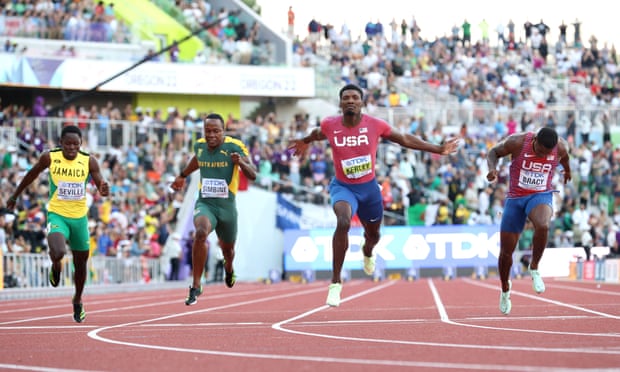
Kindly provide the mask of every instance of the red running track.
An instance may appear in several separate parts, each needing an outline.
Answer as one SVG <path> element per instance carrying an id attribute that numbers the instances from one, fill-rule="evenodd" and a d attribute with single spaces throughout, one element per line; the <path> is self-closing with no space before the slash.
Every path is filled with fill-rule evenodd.
<path id="1" fill-rule="evenodd" d="M 620 370 L 620 285 L 546 280 L 547 290 L 543 295 L 534 295 L 529 278 L 513 280 L 512 313 L 504 317 L 498 310 L 499 286 L 497 279 L 475 280 L 461 278 L 450 281 L 424 278 L 415 282 L 354 280 L 344 284 L 340 308 L 330 308 L 324 305 L 328 282 L 320 281 L 307 284 L 281 283 L 270 285 L 240 282 L 231 290 L 222 284 L 205 286 L 205 292 L 194 306 L 185 306 L 186 287 L 108 294 L 87 294 L 84 298 L 88 316 L 84 324 L 73 323 L 69 296 L 0 302 L 0 370 L 72 371 L 186 371 L 191 370 L 214 371 L 432 371 L 545 371 Z"/>

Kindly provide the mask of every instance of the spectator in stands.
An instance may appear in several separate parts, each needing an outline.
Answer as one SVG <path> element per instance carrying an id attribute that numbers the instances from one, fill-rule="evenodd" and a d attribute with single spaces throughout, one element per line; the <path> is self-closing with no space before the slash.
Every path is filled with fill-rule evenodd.
<path id="1" fill-rule="evenodd" d="M 338 44 L 332 44 L 329 53 L 338 56 L 337 61 L 346 60 L 350 61 L 349 69 L 353 71 L 351 82 L 359 81 L 360 85 L 364 84 L 366 72 L 361 67 L 363 54 L 373 51 L 375 57 L 380 57 L 372 63 L 380 65 L 380 73 L 384 75 L 388 83 L 385 89 L 389 89 L 393 86 L 404 82 L 406 78 L 398 78 L 396 82 L 390 76 L 389 66 L 394 59 L 406 59 L 405 68 L 405 73 L 409 73 L 408 86 L 414 88 L 416 79 L 426 79 L 430 74 L 429 72 L 421 71 L 421 67 L 430 68 L 430 72 L 447 69 L 446 75 L 454 77 L 450 87 L 451 95 L 448 99 L 458 97 L 463 103 L 458 106 L 469 110 L 468 104 L 477 111 L 486 111 L 487 120 L 480 125 L 487 125 L 493 122 L 493 118 L 498 117 L 493 113 L 494 108 L 486 109 L 487 100 L 485 90 L 495 86 L 492 82 L 484 84 L 477 84 L 474 77 L 480 74 L 478 61 L 489 63 L 489 75 L 497 75 L 501 80 L 505 80 L 511 84 L 504 86 L 510 103 L 505 105 L 498 105 L 496 111 L 506 117 L 509 112 L 516 116 L 521 109 L 525 107 L 521 100 L 526 99 L 519 96 L 521 90 L 529 89 L 534 93 L 543 86 L 537 84 L 538 79 L 548 80 L 549 78 L 558 79 L 567 83 L 571 81 L 567 89 L 563 88 L 555 89 L 561 107 L 566 107 L 565 102 L 569 105 L 566 109 L 569 114 L 575 114 L 580 118 L 584 112 L 589 113 L 601 110 L 597 107 L 592 109 L 582 106 L 583 102 L 587 105 L 591 102 L 591 94 L 599 90 L 602 98 L 593 100 L 597 104 L 605 104 L 605 89 L 607 85 L 604 76 L 594 79 L 596 68 L 587 71 L 578 67 L 584 49 L 573 50 L 565 45 L 564 54 L 564 59 L 559 59 L 557 76 L 552 65 L 538 71 L 543 75 L 531 79 L 531 66 L 526 59 L 532 56 L 528 53 L 522 53 L 520 48 L 524 48 L 523 42 L 514 42 L 509 52 L 507 61 L 497 60 L 493 53 L 489 54 L 474 43 L 472 49 L 464 49 L 460 48 L 450 49 L 450 53 L 434 54 L 435 47 L 431 47 L 428 51 L 429 60 L 418 60 L 416 55 L 409 51 L 409 47 L 405 48 L 398 46 L 393 50 L 385 50 L 384 46 L 354 41 L 349 50 Z M 25 110 L 21 109 L 20 105 L 6 104 L 1 108 L 0 121 L 5 125 L 11 125 L 18 129 L 23 127 L 23 120 L 16 118 L 28 116 Z M 153 159 L 159 157 L 152 155 L 157 153 L 163 141 L 144 143 L 144 148 L 139 149 L 140 154 L 139 166 L 130 170 L 135 173 L 138 168 L 152 169 Z M 304 63 L 309 66 L 320 65 L 324 56 L 319 53 L 314 55 L 307 40 L 302 38 L 294 41 L 293 47 L 295 51 L 304 51 Z M 542 125 L 547 110 L 537 112 L 524 110 L 528 120 L 525 130 L 532 130 Z M 264 164 L 271 167 L 272 145 L 264 145 L 265 141 L 261 145 L 257 152 L 258 156 L 255 164 Z M 583 183 L 579 185 L 579 177 L 575 178 L 574 187 L 592 188 L 595 186 L 589 176 L 592 172 L 593 162 L 583 162 L 583 170 L 586 176 Z M 432 174 L 437 167 L 436 163 L 421 159 L 416 170 L 422 175 L 427 173 Z M 301 166 L 300 175 L 306 186 L 310 189 L 322 190 L 324 185 L 306 179 L 307 175 L 304 169 L 304 162 L 300 160 Z M 592 127 L 590 140 L 599 142 L 601 136 L 597 129 L 597 115 L 591 115 Z M 564 108 L 553 108 L 549 107 L 549 111 L 555 112 L 559 131 L 564 123 Z M 586 209 L 598 209 L 599 202 L 594 201 L 598 197 L 594 195 L 585 197 Z M 477 149 L 479 145 L 483 147 L 492 145 L 490 141 L 485 138 L 474 137 L 471 145 Z M 286 175 L 273 175 L 270 168 L 265 187 L 270 187 L 274 179 L 287 179 Z M 369 100 L 367 105 L 368 113 L 375 108 L 382 110 L 383 103 L 379 100 L 375 101 Z M 59 11 L 53 14 L 48 20 L 47 26 L 50 30 L 45 37 L 51 37 L 51 30 L 55 23 L 54 18 L 59 14 L 65 15 Z M 28 166 L 28 160 L 26 156 L 15 153 L 13 159 L 25 167 Z M 114 167 L 113 176 L 129 168 L 129 162 L 121 167 Z M 501 210 L 501 202 L 496 200 L 490 200 L 492 210 Z M 92 17 L 93 9 L 85 9 L 83 19 L 89 22 Z M 477 188 L 483 189 L 486 184 L 484 177 L 487 171 L 483 171 L 481 177 L 482 183 L 476 183 Z M 147 182 L 141 189 L 151 188 L 158 189 L 158 183 Z M 566 193 L 568 198 L 576 196 L 576 191 L 567 187 Z M 115 150 L 103 146 L 96 149 L 104 154 Z M 619 106 L 618 93 L 611 97 L 612 105 Z M 73 2 L 65 7 L 71 12 L 75 11 L 77 2 Z M 413 95 L 410 104 L 419 107 L 420 101 Z M 429 134 L 427 130 L 420 125 L 419 135 L 424 136 Z M 478 129 L 478 122 L 469 122 L 465 123 L 470 126 L 470 130 L 474 128 Z M 133 184 L 141 185 L 144 178 L 132 179 Z M 439 178 L 437 190 L 441 190 L 445 179 Z M 615 55 L 612 48 L 609 52 L 609 61 L 613 62 Z M 514 24 L 511 32 L 509 24 L 509 41 L 514 38 Z M 429 41 L 418 39 L 422 46 L 434 44 Z M 164 164 L 163 173 L 169 168 L 170 161 L 166 160 Z M 436 202 L 436 198 L 432 193 L 429 201 L 430 205 Z M 606 55 L 605 48 L 599 51 L 599 59 Z M 432 117 L 433 110 L 426 110 L 426 117 Z M 574 137 L 573 143 L 580 143 L 580 136 Z M 419 43 L 413 51 L 423 51 Z M 312 194 L 308 200 L 322 200 L 318 196 L 314 198 Z M 414 106 L 408 106 L 405 111 L 411 113 Z M 615 196 L 614 203 L 620 203 L 620 196 Z M 93 2 L 79 2 L 80 6 L 87 5 Z M 347 35 L 345 24 L 341 35 Z M 582 111 L 578 110 L 573 105 L 584 107 Z M 96 144 L 96 140 L 89 139 L 89 144 Z M 618 185 L 620 182 L 614 181 L 609 185 Z M 594 85 L 595 90 L 590 92 L 590 85 Z M 248 133 L 242 133 L 243 138 L 251 135 Z M 257 123 L 251 127 L 263 128 Z M 423 176 L 421 182 L 426 182 L 427 176 Z M 472 92 L 477 90 L 481 91 L 474 96 Z M 542 95 L 535 98 L 540 103 Z M 379 166 L 382 169 L 386 168 L 387 164 Z M 591 143 L 587 143 L 585 147 L 591 147 Z M 497 218 L 496 214 L 492 212 L 492 217 Z M 153 129 L 162 127 L 153 125 Z M 618 160 L 611 164 L 620 164 Z M 335 40 L 330 33 L 330 40 Z M 548 87 L 541 91 L 548 92 Z M 65 12 L 64 5 L 60 11 Z M 432 217 L 434 220 L 434 213 L 429 213 Z M 509 108 L 508 111 L 504 111 L 504 107 Z M 56 48 L 47 53 L 53 53 Z M 379 116 L 384 114 L 379 110 Z M 490 68 L 496 64 L 497 68 Z M 514 75 L 508 71 L 515 71 Z M 394 111 L 395 115 L 399 115 L 397 111 Z M 9 180 L 8 176 L 2 180 Z M 460 67 L 451 68 L 452 65 Z M 6 174 L 11 173 L 5 169 Z M 273 122 L 283 121 L 278 119 Z M 83 136 L 88 132 L 83 131 Z M 471 136 L 476 136 L 475 131 Z M 386 162 L 382 159 L 379 163 Z M 5 197 L 10 195 L 10 190 Z M 60 31 L 56 32 L 60 36 Z M 459 79 L 454 79 L 455 75 Z M 284 169 L 287 167 L 278 167 Z"/>
<path id="2" fill-rule="evenodd" d="M 237 51 L 237 45 L 235 40 L 233 36 L 232 35 L 225 38 L 224 39 L 221 45 L 222 51 L 223 51 L 228 62 L 232 62 L 233 61 L 233 57 Z"/>
<path id="3" fill-rule="evenodd" d="M 610 244 L 610 250 L 609 257 L 615 258 L 620 256 L 620 224 L 617 224 L 613 226 L 615 227 L 610 231 L 610 236 L 609 240 Z"/>
<path id="4" fill-rule="evenodd" d="M 155 53 L 156 52 L 152 49 L 148 49 L 146 56 L 144 58 L 149 61 L 156 62 L 157 62 L 161 61 L 160 56 L 159 54 Z"/>
<path id="5" fill-rule="evenodd" d="M 291 39 L 293 39 L 295 35 L 294 30 L 295 17 L 295 13 L 293 10 L 292 6 L 289 6 L 288 13 L 288 17 L 287 26 L 288 24 L 287 32 L 287 36 Z"/>
<path id="6" fill-rule="evenodd" d="M 308 23 L 309 41 L 311 43 L 313 52 L 316 52 L 316 48 L 317 44 L 320 40 L 321 30 L 322 27 L 320 23 L 314 18 Z"/>
<path id="7" fill-rule="evenodd" d="M 169 273 L 168 280 L 179 280 L 180 264 L 183 252 L 181 242 L 181 234 L 176 232 L 172 234 L 171 239 L 167 239 L 164 249 L 164 253 L 169 256 L 170 271 Z"/>
<path id="8" fill-rule="evenodd" d="M 511 291 L 510 272 L 512 265 L 512 257 L 527 218 L 532 222 L 534 230 L 532 257 L 529 267 L 529 271 L 532 278 L 534 291 L 542 294 L 545 290 L 545 286 L 538 270 L 538 265 L 547 244 L 551 219 L 553 215 L 552 203 L 553 193 L 552 181 L 555 168 L 559 165 L 563 167 L 564 184 L 571 180 L 571 170 L 569 162 L 569 148 L 565 140 L 560 138 L 554 129 L 545 126 L 535 133 L 531 132 L 515 134 L 501 141 L 489 150 L 487 157 L 489 171 L 486 178 L 490 183 L 498 180 L 498 163 L 500 158 L 510 155 L 512 160 L 510 167 L 510 184 L 500 228 L 500 253 L 498 261 L 498 268 L 501 282 L 500 311 L 507 316 L 511 310 L 510 289 Z"/>
<path id="9" fill-rule="evenodd" d="M 110 233 L 110 229 L 107 225 L 99 224 L 96 228 L 96 242 L 97 248 L 94 253 L 103 256 L 107 256 L 109 251 L 114 247 L 114 243 L 111 237 Z"/>
<path id="10" fill-rule="evenodd" d="M 407 209 L 407 224 L 411 226 L 426 226 L 426 210 L 428 205 L 426 199 L 426 197 L 422 195 L 423 196 L 419 196 L 415 202 L 410 201 L 410 205 Z"/>
<path id="11" fill-rule="evenodd" d="M 461 26 L 461 27 L 463 31 L 462 44 L 463 48 L 471 44 L 471 25 L 466 18 Z"/>
<path id="12" fill-rule="evenodd" d="M 77 126 L 65 126 L 62 131 L 60 139 L 60 148 L 42 154 L 36 164 L 28 171 L 6 203 L 8 209 L 13 210 L 20 195 L 44 170 L 49 168 L 50 186 L 50 196 L 47 220 L 49 228 L 47 237 L 50 257 L 52 262 L 49 278 L 50 284 L 55 287 L 60 284 L 62 264 L 61 262 L 66 252 L 66 241 L 68 241 L 72 252 L 74 268 L 75 293 L 73 297 L 73 319 L 80 324 L 86 317 L 82 302 L 82 295 L 87 273 L 87 262 L 89 257 L 90 245 L 87 216 L 87 201 L 86 196 L 88 182 L 91 178 L 100 194 L 105 197 L 109 195 L 109 185 L 102 177 L 97 159 L 80 150 L 82 139 L 82 134 Z"/>
<path id="13" fill-rule="evenodd" d="M 294 154 L 298 156 L 305 154 L 309 143 L 328 139 L 332 149 L 332 155 L 336 175 L 329 187 L 332 206 L 338 222 L 333 237 L 333 252 L 332 275 L 326 303 L 330 306 L 339 306 L 342 287 L 340 274 L 348 245 L 348 237 L 352 216 L 357 214 L 364 227 L 365 244 L 362 248 L 364 257 L 364 271 L 371 276 L 376 268 L 372 250 L 379 240 L 383 211 L 382 198 L 375 175 L 376 154 L 379 141 L 383 138 L 407 148 L 440 154 L 448 154 L 456 151 L 457 139 L 450 140 L 441 145 L 434 145 L 415 136 L 394 131 L 387 122 L 361 113 L 364 102 L 362 88 L 348 83 L 339 92 L 340 105 L 343 115 L 325 118 L 310 134 L 300 139 L 292 140 L 289 148 L 294 150 Z"/>
<path id="14" fill-rule="evenodd" d="M 574 27 L 574 47 L 581 47 L 581 23 L 576 17 L 576 19 L 572 24 Z"/>
<path id="15" fill-rule="evenodd" d="M 48 113 L 45 107 L 45 99 L 41 96 L 37 96 L 35 99 L 35 103 L 33 107 L 33 116 L 38 117 L 46 117 Z"/>
<path id="16" fill-rule="evenodd" d="M 7 39 L 5 42 L 4 47 L 4 52 L 8 53 L 12 53 L 15 52 L 15 48 L 14 50 L 13 45 L 10 40 L 11 39 Z"/>
<path id="17" fill-rule="evenodd" d="M 185 178 L 193 172 L 199 169 L 201 179 L 199 187 L 200 193 L 196 202 L 194 216 L 195 238 L 192 248 L 193 278 L 185 304 L 192 305 L 197 302 L 197 297 L 203 293 L 201 280 L 207 255 L 207 251 L 205 243 L 209 234 L 215 230 L 225 257 L 225 283 L 230 289 L 234 286 L 236 279 L 233 268 L 234 248 L 237 236 L 237 217 L 235 199 L 239 182 L 239 171 L 243 172 L 244 176 L 250 180 L 256 180 L 256 169 L 248 157 L 249 153 L 245 145 L 240 141 L 224 135 L 224 120 L 221 115 L 213 113 L 206 117 L 203 124 L 204 138 L 197 141 L 194 145 L 194 155 L 190 160 L 171 185 L 173 190 L 180 191 L 185 183 Z M 211 167 L 212 164 L 218 164 L 217 168 Z"/>
<path id="18" fill-rule="evenodd" d="M 172 63 L 178 62 L 180 53 L 178 44 L 176 40 L 174 40 L 169 50 L 168 49 L 169 58 L 170 62 L 174 62 Z"/>

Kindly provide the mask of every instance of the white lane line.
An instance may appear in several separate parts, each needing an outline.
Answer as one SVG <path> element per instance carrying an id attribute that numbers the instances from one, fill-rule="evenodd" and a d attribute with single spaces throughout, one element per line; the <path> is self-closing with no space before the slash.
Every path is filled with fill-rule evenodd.
<path id="1" fill-rule="evenodd" d="M 285 332 L 294 333 L 299 333 L 298 331 L 282 328 L 282 325 L 308 316 L 315 313 L 326 309 L 330 309 L 330 306 L 326 305 L 321 306 L 291 318 L 273 324 L 271 328 Z M 371 288 L 363 291 L 351 296 L 349 296 L 341 300 L 341 304 L 347 302 L 351 300 L 383 289 L 396 283 L 395 281 L 388 281 L 388 282 L 376 287 Z"/>
<path id="2" fill-rule="evenodd" d="M 290 293 L 279 294 L 267 297 L 262 297 L 257 299 L 237 302 L 229 304 L 192 311 L 177 313 L 151 319 L 147 319 L 109 326 L 100 327 L 88 333 L 88 336 L 99 341 L 122 344 L 127 344 L 123 342 L 105 338 L 99 335 L 99 333 L 109 329 L 121 328 L 129 326 L 142 325 L 145 323 L 153 322 L 181 317 L 189 315 L 198 314 L 248 305 L 282 299 L 314 293 L 326 290 L 322 287 L 320 288 L 308 289 L 301 291 L 297 291 Z"/>
<path id="3" fill-rule="evenodd" d="M 85 302 L 85 309 L 88 315 L 132 310 L 144 308 L 162 306 L 174 304 L 182 304 L 183 299 L 180 295 L 178 299 L 144 304 L 135 305 L 98 310 L 89 310 L 89 306 L 92 305 L 106 304 L 112 302 L 124 302 L 127 300 L 115 301 L 105 300 L 89 302 Z M 272 293 L 284 291 L 286 288 L 274 288 L 267 287 L 263 290 L 257 292 L 255 289 L 230 293 L 204 294 L 209 296 L 209 300 L 216 299 L 242 296 L 247 294 L 268 293 Z M 38 317 L 27 318 L 9 321 L 0 322 L 0 329 L 4 329 L 3 326 L 15 324 L 28 323 L 28 322 L 52 319 L 57 319 L 66 317 L 71 318 L 71 312 L 66 312 L 68 313 L 61 314 Z M 64 308 L 71 305 L 63 305 Z M 53 329 L 57 327 L 49 327 Z"/>
<path id="4" fill-rule="evenodd" d="M 552 282 L 550 283 L 546 282 L 546 288 L 557 288 L 569 290 L 573 291 L 582 292 L 592 293 L 594 290 L 596 294 L 601 294 L 615 296 L 620 296 L 620 292 L 616 291 L 612 291 L 606 290 L 599 288 L 594 289 L 594 282 L 591 288 L 578 286 L 572 286 L 561 284 L 556 283 L 558 282 Z M 617 286 L 617 283 L 608 283 L 602 282 L 604 283 L 595 283 L 602 286 L 606 285 L 613 286 L 611 285 Z"/>
<path id="5" fill-rule="evenodd" d="M 414 341 L 387 339 L 340 336 L 322 333 L 311 332 L 307 332 L 285 328 L 283 326 L 327 308 L 327 306 L 322 306 L 296 316 L 274 324 L 272 328 L 285 332 L 307 336 L 311 336 L 323 338 L 352 341 L 378 343 L 409 345 L 430 346 L 452 348 L 487 350 L 531 351 L 546 352 L 569 353 L 608 354 L 617 355 L 619 351 L 610 349 L 574 348 L 549 348 L 495 345 L 467 344 Z M 436 305 L 440 315 L 441 320 L 446 323 L 459 326 L 466 326 L 474 328 L 485 328 L 485 327 L 453 322 L 450 320 L 444 306 L 439 297 L 431 279 L 429 279 L 429 285 L 436 301 Z M 394 281 L 359 293 L 354 297 L 359 297 L 385 288 Z M 351 300 L 348 297 L 346 301 Z"/>
<path id="6" fill-rule="evenodd" d="M 135 322 L 104 327 L 91 331 L 88 335 L 93 339 L 108 343 L 141 348 L 203 354 L 249 358 L 290 360 L 301 361 L 371 365 L 397 366 L 444 369 L 448 368 L 457 369 L 503 371 L 541 371 L 541 366 L 506 365 L 452 363 L 362 359 L 346 358 L 331 358 L 308 356 L 230 352 L 218 350 L 202 350 L 141 344 L 125 342 L 104 338 L 99 333 L 109 329 L 118 328 L 193 314 L 246 305 L 300 295 L 325 290 L 320 288 L 315 290 L 302 291 L 286 295 L 276 296 L 206 309 Z M 504 347 L 493 346 L 452 344 L 373 339 L 334 336 L 322 334 L 297 332 L 282 328 L 283 325 L 303 317 L 297 316 L 274 324 L 271 328 L 279 324 L 279 330 L 287 332 L 320 337 L 355 341 L 387 343 L 445 347 L 457 347 L 469 349 L 533 350 L 538 351 L 534 348 Z M 561 368 L 545 367 L 544 371 L 593 371 L 594 369 Z M 343 300 L 343 302 L 374 292 L 376 290 L 366 290 Z M 329 307 L 321 306 L 313 310 L 303 313 L 307 316 Z M 573 353 L 581 353 L 585 352 L 567 348 L 566 352 Z M 395 282 L 391 282 L 375 288 L 382 289 Z M 618 369 L 595 369 L 599 371 L 614 371 Z M 597 350 L 590 353 L 606 354 Z"/>
<path id="7" fill-rule="evenodd" d="M 55 368 L 36 366 L 23 365 L 9 364 L 0 363 L 0 368 L 4 369 L 17 370 L 37 371 L 46 372 L 83 372 L 86 370 L 68 369 L 64 368 L 60 369 L 61 368 Z"/>
<path id="8" fill-rule="evenodd" d="M 431 362 L 388 360 L 324 357 L 294 355 L 249 353 L 215 350 L 197 349 L 150 345 L 119 341 L 101 337 L 99 333 L 106 330 L 186 315 L 187 313 L 164 317 L 102 328 L 89 332 L 89 337 L 103 342 L 141 348 L 223 356 L 277 360 L 288 360 L 310 362 L 352 364 L 359 365 L 413 367 L 423 368 L 485 370 L 490 371 L 517 371 L 534 372 L 540 371 L 540 367 L 535 366 L 484 364 L 475 364 Z M 300 295 L 304 295 L 308 293 L 297 292 L 289 295 L 274 296 L 260 300 L 245 301 L 233 304 L 191 312 L 198 313 L 212 311 L 217 309 L 228 308 Z M 392 281 L 346 298 L 341 302 L 346 302 L 397 283 Z M 281 327 L 282 324 L 301 318 L 301 316 L 297 316 L 275 324 L 271 327 L 286 332 L 292 332 Z M 545 368 L 545 371 L 555 372 L 566 371 L 591 371 L 587 369 Z M 304 317 L 329 307 L 324 305 L 305 313 Z M 335 337 L 341 339 L 351 339 L 349 338 Z M 307 292 L 315 292 L 318 290 L 312 290 Z M 416 343 L 422 345 L 427 343 Z M 441 343 L 436 346 L 443 346 Z M 378 340 L 368 340 L 374 342 Z M 325 290 L 321 287 L 320 291 Z"/>
<path id="9" fill-rule="evenodd" d="M 534 295 L 521 292 L 517 291 L 511 291 L 511 295 L 515 294 L 519 296 L 528 298 L 543 302 L 549 303 L 558 306 L 570 308 L 575 310 L 592 314 L 611 319 L 620 320 L 620 316 L 612 314 L 602 312 L 590 309 L 580 306 L 562 302 L 553 300 L 543 297 L 539 295 Z M 499 286 L 495 286 L 465 278 L 464 277 L 463 281 L 478 286 L 492 289 L 499 290 Z"/>
<path id="10" fill-rule="evenodd" d="M 259 322 L 233 322 L 229 323 L 222 322 L 218 323 L 195 323 L 191 324 L 175 323 L 168 323 L 148 324 L 144 324 L 139 327 L 168 327 L 172 328 L 183 327 L 189 327 L 193 328 L 198 327 L 214 327 L 248 326 L 265 325 L 269 323 Z"/>
<path id="11" fill-rule="evenodd" d="M 614 333 L 595 333 L 577 332 L 555 331 L 521 328 L 515 328 L 487 326 L 458 322 L 450 320 L 432 279 L 429 279 L 428 283 L 433 294 L 442 322 L 457 326 L 483 329 L 509 331 L 531 333 L 578 336 L 601 337 L 620 338 L 620 334 Z M 577 349 L 555 348 L 518 348 L 518 350 L 544 351 L 555 352 L 579 352 L 590 353 L 613 354 L 619 354 L 618 350 L 613 350 L 613 348 L 581 348 Z M 605 314 L 572 305 L 533 296 L 521 293 L 521 295 L 545 302 L 550 302 L 557 305 L 569 307 L 596 314 Z M 467 282 L 482 286 L 497 289 L 497 287 L 493 287 L 489 285 L 484 285 L 468 279 L 463 279 Z M 518 293 L 520 292 L 510 292 L 512 293 Z"/>
<path id="12" fill-rule="evenodd" d="M 53 305 L 52 304 L 44 306 L 32 307 L 28 307 L 25 309 L 18 309 L 16 308 L 4 310 L 0 310 L 0 314 L 13 313 L 17 311 L 26 311 L 30 312 L 34 311 L 47 310 L 70 307 L 70 301 L 66 298 L 62 298 L 62 304 L 60 300 L 55 301 Z M 89 301 L 87 305 L 98 304 L 96 305 L 102 304 L 126 302 L 133 302 L 138 301 L 149 300 L 153 298 L 159 298 L 164 296 L 159 295 L 159 296 L 138 297 L 130 298 L 123 298 L 119 299 L 107 300 Z"/>
<path id="13" fill-rule="evenodd" d="M 83 329 L 91 329 L 97 327 L 93 325 L 74 324 L 76 325 L 56 326 L 49 326 L 51 325 L 43 326 L 6 326 L 0 327 L 0 330 L 38 330 L 42 329 L 47 330 L 54 329 L 69 329 L 74 330 L 82 328 Z"/>

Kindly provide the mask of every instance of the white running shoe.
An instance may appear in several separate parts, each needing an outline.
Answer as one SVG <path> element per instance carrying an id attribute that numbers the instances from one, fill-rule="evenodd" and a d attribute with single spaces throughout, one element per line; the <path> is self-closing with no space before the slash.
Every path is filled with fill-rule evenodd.
<path id="1" fill-rule="evenodd" d="M 509 314 L 511 310 L 511 301 L 510 297 L 511 285 L 512 287 L 511 281 L 508 281 L 509 286 L 509 290 L 506 292 L 501 291 L 500 298 L 499 310 L 505 315 Z"/>
<path id="2" fill-rule="evenodd" d="M 340 283 L 331 283 L 328 288 L 328 295 L 327 297 L 326 304 L 332 307 L 338 307 L 340 303 L 340 296 L 342 288 L 342 284 Z"/>
<path id="3" fill-rule="evenodd" d="M 534 270 L 529 268 L 529 266 L 528 265 L 528 270 L 533 282 L 532 285 L 533 288 L 536 293 L 540 294 L 544 292 L 546 288 L 541 276 L 538 270 Z"/>
<path id="4" fill-rule="evenodd" d="M 364 272 L 368 275 L 373 275 L 373 274 L 375 270 L 375 256 L 369 257 L 364 256 L 364 264 L 363 268 Z"/>

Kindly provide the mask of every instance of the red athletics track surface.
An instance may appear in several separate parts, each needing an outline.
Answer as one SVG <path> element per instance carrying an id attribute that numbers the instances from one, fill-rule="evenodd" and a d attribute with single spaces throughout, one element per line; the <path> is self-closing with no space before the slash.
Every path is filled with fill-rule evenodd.
<path id="1" fill-rule="evenodd" d="M 52 371 L 82 370 L 97 371 L 376 371 L 451 371 L 474 370 L 499 371 L 535 371 L 620 370 L 620 285 L 560 281 L 547 279 L 547 291 L 542 295 L 534 295 L 529 278 L 513 280 L 512 313 L 504 317 L 498 310 L 499 290 L 498 279 L 476 280 L 461 278 L 450 281 L 424 278 L 414 282 L 355 280 L 345 283 L 340 308 L 329 308 L 324 305 L 328 282 L 320 281 L 307 284 L 281 283 L 270 285 L 238 282 L 232 290 L 221 284 L 205 286 L 205 292 L 192 307 L 183 304 L 187 286 L 135 292 L 92 294 L 87 286 L 84 301 L 88 316 L 84 324 L 73 323 L 69 296 L 0 302 L 0 369 Z"/>

